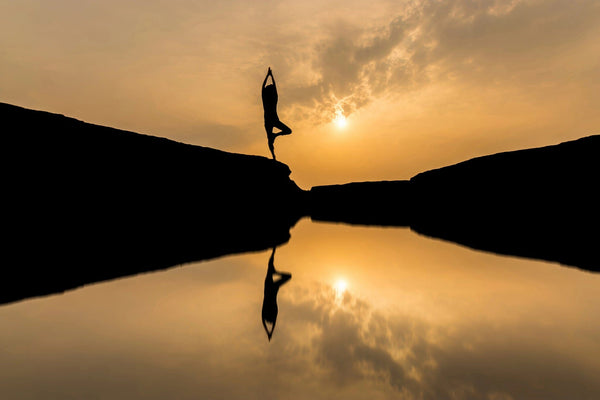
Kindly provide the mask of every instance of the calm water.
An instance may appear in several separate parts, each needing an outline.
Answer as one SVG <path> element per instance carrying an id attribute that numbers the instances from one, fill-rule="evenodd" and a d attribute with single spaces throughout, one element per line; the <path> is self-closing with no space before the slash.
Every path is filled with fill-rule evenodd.
<path id="1" fill-rule="evenodd" d="M 0 307 L 0 399 L 444 399 L 599 399 L 600 391 L 600 275 L 554 264 L 488 254 L 418 235 L 406 229 L 352 227 L 343 225 L 319 224 L 302 219 L 292 231 L 291 241 L 275 251 L 274 268 L 292 274 L 292 279 L 279 287 L 277 320 L 271 342 L 267 336 L 261 318 L 270 250 L 181 266 L 169 270 L 88 286 L 65 294 L 29 300 Z"/>

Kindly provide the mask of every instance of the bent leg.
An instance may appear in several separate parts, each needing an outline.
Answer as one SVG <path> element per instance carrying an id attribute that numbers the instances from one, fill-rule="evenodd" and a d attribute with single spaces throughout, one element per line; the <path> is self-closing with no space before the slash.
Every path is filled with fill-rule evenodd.
<path id="1" fill-rule="evenodd" d="M 284 135 L 288 135 L 292 133 L 292 131 L 289 127 L 279 120 L 278 120 L 272 125 L 277 128 L 281 130 L 282 131 L 274 134 L 277 136 Z"/>

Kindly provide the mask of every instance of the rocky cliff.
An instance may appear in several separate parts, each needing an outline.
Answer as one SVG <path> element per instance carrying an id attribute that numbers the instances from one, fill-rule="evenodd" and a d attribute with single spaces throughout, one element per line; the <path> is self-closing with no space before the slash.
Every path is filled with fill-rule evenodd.
<path id="1" fill-rule="evenodd" d="M 4 205 L 5 256 L 5 275 L 0 293 L 0 302 L 15 300 L 26 296 L 58 291 L 95 281 L 243 251 L 266 249 L 289 240 L 289 230 L 300 216 L 302 191 L 289 179 L 290 169 L 284 164 L 263 157 L 235 154 L 160 138 L 86 123 L 60 115 L 26 109 L 0 103 L 0 118 L 4 126 L 2 136 L 4 153 L 2 178 Z"/>
<path id="2" fill-rule="evenodd" d="M 600 256 L 598 252 L 600 216 L 600 136 L 596 135 L 552 146 L 501 153 L 477 158 L 442 168 L 421 173 L 407 181 L 368 182 L 316 187 L 310 190 L 310 213 L 314 219 L 363 224 L 406 226 L 422 234 L 452 241 L 478 249 L 499 253 L 554 261 L 590 270 L 600 271 Z"/>
<path id="3" fill-rule="evenodd" d="M 597 251 L 599 223 L 600 136 L 592 136 L 553 146 L 509 152 L 482 157 L 419 174 L 408 181 L 366 182 L 316 187 L 306 193 L 289 179 L 290 169 L 284 164 L 263 157 L 235 154 L 87 123 L 58 115 L 0 103 L 4 155 L 2 159 L 3 219 L 3 278 L 0 282 L 0 303 L 61 291 L 89 283 L 239 252 L 263 250 L 289 241 L 289 230 L 303 214 L 324 221 L 409 227 L 418 232 L 487 251 L 554 261 L 599 272 L 600 258 Z"/>

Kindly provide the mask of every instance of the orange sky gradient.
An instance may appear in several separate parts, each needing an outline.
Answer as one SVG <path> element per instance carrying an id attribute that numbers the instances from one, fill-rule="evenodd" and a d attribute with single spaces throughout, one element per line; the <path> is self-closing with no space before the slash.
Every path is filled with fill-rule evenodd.
<path id="1" fill-rule="evenodd" d="M 68 115 L 84 121 L 231 151 L 269 156 L 263 124 L 260 87 L 268 66 L 272 67 L 278 85 L 280 118 L 294 130 L 293 135 L 277 139 L 275 146 L 278 159 L 292 167 L 292 177 L 301 187 L 363 180 L 406 179 L 422 171 L 490 153 L 549 144 L 600 133 L 600 6 L 596 0 L 498 1 L 455 0 L 451 1 L 246 1 L 140 0 L 126 1 L 24 0 L 16 2 L 0 1 L 0 101 Z M 341 108 L 348 124 L 342 129 L 332 122 Z"/>

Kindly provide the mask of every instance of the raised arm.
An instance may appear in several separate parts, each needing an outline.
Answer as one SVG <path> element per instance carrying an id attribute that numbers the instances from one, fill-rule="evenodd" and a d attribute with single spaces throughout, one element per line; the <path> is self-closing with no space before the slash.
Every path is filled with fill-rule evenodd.
<path id="1" fill-rule="evenodd" d="M 273 84 L 275 87 L 276 90 L 276 85 L 274 77 L 272 73 L 272 71 L 269 67 L 269 73 L 271 77 Z"/>
<path id="2" fill-rule="evenodd" d="M 271 76 L 273 83 L 274 84 L 275 84 L 274 79 L 273 77 L 271 68 L 269 66 L 267 74 L 263 82 L 262 87 L 264 89 L 266 85 L 267 81 L 269 77 L 270 76 Z"/>
<path id="3" fill-rule="evenodd" d="M 275 271 L 274 263 L 274 259 L 276 247 L 274 247 L 271 254 L 268 265 L 268 269 L 269 273 L 274 273 Z"/>

